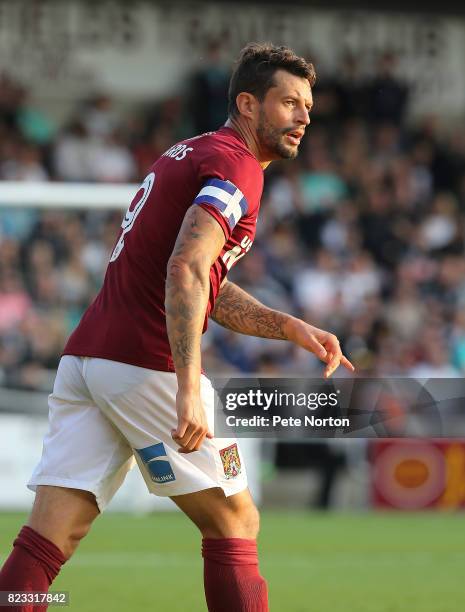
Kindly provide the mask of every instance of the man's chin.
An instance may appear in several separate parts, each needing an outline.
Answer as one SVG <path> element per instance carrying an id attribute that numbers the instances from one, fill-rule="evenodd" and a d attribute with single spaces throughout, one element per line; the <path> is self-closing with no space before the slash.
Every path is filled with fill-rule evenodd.
<path id="1" fill-rule="evenodd" d="M 297 157 L 298 153 L 299 150 L 298 145 L 281 145 L 278 149 L 277 151 L 281 159 L 294 159 Z"/>

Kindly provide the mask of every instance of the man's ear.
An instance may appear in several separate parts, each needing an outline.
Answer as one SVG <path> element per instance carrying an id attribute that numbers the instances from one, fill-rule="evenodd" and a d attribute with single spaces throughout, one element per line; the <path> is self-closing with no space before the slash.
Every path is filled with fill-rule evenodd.
<path id="1" fill-rule="evenodd" d="M 249 119 L 253 118 L 256 112 L 258 104 L 257 100 L 253 94 L 246 92 L 241 92 L 236 98 L 236 104 L 240 114 L 244 116 Z"/>

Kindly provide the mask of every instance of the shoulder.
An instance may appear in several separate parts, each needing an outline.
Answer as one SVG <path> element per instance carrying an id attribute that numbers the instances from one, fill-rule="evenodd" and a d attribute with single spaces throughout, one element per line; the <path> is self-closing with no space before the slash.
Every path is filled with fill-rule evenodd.
<path id="1" fill-rule="evenodd" d="M 263 187 L 263 169 L 258 161 L 241 141 L 236 137 L 225 134 L 220 130 L 209 137 L 204 156 L 199 167 L 202 179 L 216 178 L 233 183 L 240 190 L 256 197 L 260 198 Z"/>

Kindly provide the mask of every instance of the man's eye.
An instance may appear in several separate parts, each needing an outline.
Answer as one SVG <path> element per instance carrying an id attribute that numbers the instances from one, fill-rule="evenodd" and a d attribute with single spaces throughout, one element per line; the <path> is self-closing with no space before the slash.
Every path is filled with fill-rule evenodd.
<path id="1" fill-rule="evenodd" d="M 288 100 L 286 103 L 287 105 L 294 106 L 295 104 L 296 103 L 292 100 Z"/>

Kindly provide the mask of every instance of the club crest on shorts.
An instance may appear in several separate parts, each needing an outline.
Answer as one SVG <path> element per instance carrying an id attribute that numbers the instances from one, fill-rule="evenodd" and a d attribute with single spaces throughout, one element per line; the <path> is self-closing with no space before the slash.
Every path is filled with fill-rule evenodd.
<path id="1" fill-rule="evenodd" d="M 223 468 L 226 479 L 231 479 L 237 477 L 241 472 L 241 463 L 238 450 L 237 443 L 235 443 L 230 446 L 220 450 L 219 451 L 223 466 Z"/>

